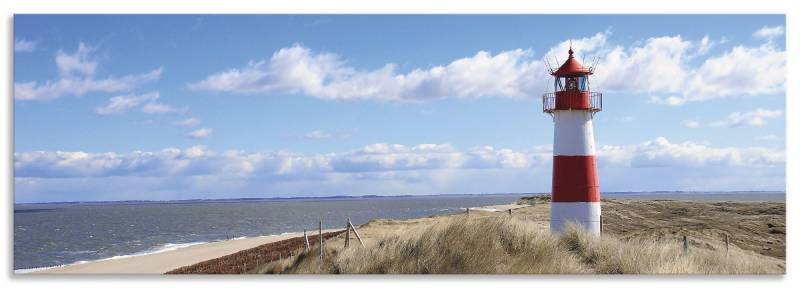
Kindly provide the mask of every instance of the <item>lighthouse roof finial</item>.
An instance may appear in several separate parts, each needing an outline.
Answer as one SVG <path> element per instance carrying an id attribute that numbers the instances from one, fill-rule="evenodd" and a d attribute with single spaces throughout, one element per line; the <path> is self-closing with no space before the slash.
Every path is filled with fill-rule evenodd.
<path id="1" fill-rule="evenodd" d="M 594 73 L 591 70 L 584 67 L 574 56 L 574 52 L 572 48 L 572 41 L 570 40 L 569 56 L 567 60 L 555 71 L 551 73 L 551 75 L 563 77 L 570 76 L 590 75 Z"/>
<path id="2" fill-rule="evenodd" d="M 573 58 L 573 54 L 574 52 L 572 48 L 572 42 L 570 39 L 569 51 L 568 49 L 569 58 Z"/>

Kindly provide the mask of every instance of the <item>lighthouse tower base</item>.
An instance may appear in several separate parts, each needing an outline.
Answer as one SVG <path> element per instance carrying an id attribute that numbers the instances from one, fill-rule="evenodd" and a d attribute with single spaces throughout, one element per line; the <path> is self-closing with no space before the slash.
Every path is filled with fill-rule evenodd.
<path id="1" fill-rule="evenodd" d="M 600 224 L 601 207 L 600 202 L 551 202 L 551 216 L 550 229 L 551 233 L 561 234 L 566 231 L 570 225 L 579 225 L 591 235 L 600 236 Z"/>

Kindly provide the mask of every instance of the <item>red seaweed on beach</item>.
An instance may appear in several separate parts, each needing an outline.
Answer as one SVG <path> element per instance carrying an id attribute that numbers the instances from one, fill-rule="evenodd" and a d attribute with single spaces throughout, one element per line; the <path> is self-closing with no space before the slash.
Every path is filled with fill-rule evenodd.
<path id="1" fill-rule="evenodd" d="M 241 251 L 225 256 L 182 267 L 168 272 L 165 274 L 243 274 L 249 269 L 256 268 L 258 265 L 267 263 L 284 258 L 300 249 L 304 247 L 304 238 L 301 236 L 261 245 L 257 247 Z M 335 232 L 322 233 L 323 239 L 328 239 L 335 237 L 345 231 L 337 231 Z M 318 235 L 308 235 L 309 242 L 314 243 L 318 241 Z"/>

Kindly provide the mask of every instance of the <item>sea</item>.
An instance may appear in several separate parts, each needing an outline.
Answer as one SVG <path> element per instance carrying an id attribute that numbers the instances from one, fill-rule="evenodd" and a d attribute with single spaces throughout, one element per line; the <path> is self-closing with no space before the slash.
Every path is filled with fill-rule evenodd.
<path id="1" fill-rule="evenodd" d="M 324 229 L 344 227 L 348 218 L 356 225 L 365 223 L 372 219 L 409 219 L 435 215 L 461 213 L 467 208 L 511 203 L 528 194 L 497 194 L 493 195 L 471 195 L 330 197 L 324 198 L 258 199 L 99 202 L 14 204 L 14 273 L 25 273 L 55 266 L 157 253 L 209 242 L 238 238 L 317 230 L 320 220 Z M 680 192 L 648 192 L 644 193 L 604 193 L 602 197 L 622 199 L 662 199 L 712 201 L 760 201 L 785 202 L 785 192 L 720 192 L 712 193 Z"/>

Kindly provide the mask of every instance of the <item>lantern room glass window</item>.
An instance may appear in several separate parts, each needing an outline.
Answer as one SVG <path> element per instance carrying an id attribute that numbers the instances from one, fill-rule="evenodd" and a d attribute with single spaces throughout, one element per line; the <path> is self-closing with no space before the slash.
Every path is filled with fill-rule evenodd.
<path id="1" fill-rule="evenodd" d="M 588 80 L 586 76 L 580 76 L 579 78 L 578 76 L 579 89 L 582 91 L 588 91 Z"/>
<path id="2" fill-rule="evenodd" d="M 555 91 L 589 91 L 589 85 L 587 77 L 584 74 L 583 76 L 567 77 L 555 77 L 554 88 Z"/>
<path id="3" fill-rule="evenodd" d="M 564 77 L 555 77 L 554 87 L 554 91 L 562 91 L 564 90 L 563 85 L 564 87 Z"/>

